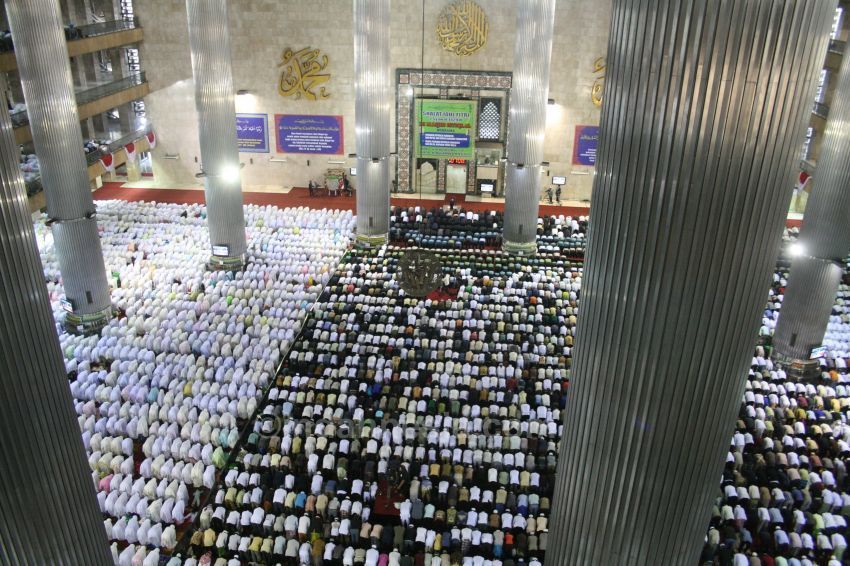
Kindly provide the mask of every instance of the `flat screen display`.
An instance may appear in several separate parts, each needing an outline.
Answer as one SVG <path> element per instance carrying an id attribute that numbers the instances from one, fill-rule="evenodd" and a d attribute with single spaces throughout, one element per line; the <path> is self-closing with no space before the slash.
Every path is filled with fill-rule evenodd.
<path id="1" fill-rule="evenodd" d="M 553 176 L 552 179 L 552 184 L 555 185 L 565 185 L 566 183 L 566 177 L 562 176 Z"/>
<path id="2" fill-rule="evenodd" d="M 481 183 L 480 187 L 480 191 L 484 193 L 492 193 L 494 190 L 494 184 L 490 183 Z"/>
<path id="3" fill-rule="evenodd" d="M 351 167 L 350 170 L 349 174 L 352 176 L 356 176 L 357 174 L 357 168 L 355 167 Z"/>

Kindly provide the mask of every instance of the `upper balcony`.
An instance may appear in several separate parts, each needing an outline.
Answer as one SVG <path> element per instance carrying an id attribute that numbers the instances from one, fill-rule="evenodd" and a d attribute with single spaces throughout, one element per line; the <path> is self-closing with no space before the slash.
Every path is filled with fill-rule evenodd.
<path id="1" fill-rule="evenodd" d="M 85 54 L 141 42 L 144 35 L 143 30 L 134 20 L 117 20 L 90 24 L 73 28 L 66 28 L 67 44 L 69 57 L 74 57 Z M 17 64 L 13 50 L 0 53 L 0 72 L 8 72 L 17 69 Z"/>
<path id="2" fill-rule="evenodd" d="M 78 109 L 79 119 L 83 120 L 117 107 L 125 103 L 140 99 L 147 95 L 151 91 L 144 72 L 138 72 L 130 75 L 122 79 L 75 92 Z M 20 145 L 32 140 L 28 117 L 26 111 L 20 111 L 11 114 L 16 143 Z"/>

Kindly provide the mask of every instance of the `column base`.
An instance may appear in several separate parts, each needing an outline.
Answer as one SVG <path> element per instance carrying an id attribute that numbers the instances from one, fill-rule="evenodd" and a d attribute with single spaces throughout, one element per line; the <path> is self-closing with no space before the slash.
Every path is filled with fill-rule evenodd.
<path id="1" fill-rule="evenodd" d="M 358 234 L 355 239 L 355 245 L 360 248 L 378 248 L 388 244 L 389 239 L 388 234 L 372 235 L 364 235 Z"/>
<path id="2" fill-rule="evenodd" d="M 245 255 L 237 256 L 218 256 L 212 255 L 207 264 L 208 271 L 239 271 L 243 269 L 247 263 Z"/>
<path id="3" fill-rule="evenodd" d="M 70 312 L 66 314 L 61 324 L 69 334 L 80 335 L 90 335 L 98 332 L 107 324 L 114 314 L 114 310 L 111 305 L 107 308 L 95 313 L 85 314 L 81 314 Z"/>
<path id="4" fill-rule="evenodd" d="M 820 382 L 822 378 L 822 373 L 818 359 L 794 359 L 784 357 L 780 355 L 774 356 L 784 368 L 788 377 L 803 382 L 815 383 L 816 384 Z"/>
<path id="5" fill-rule="evenodd" d="M 512 242 L 503 239 L 502 246 L 503 251 L 516 255 L 527 256 L 535 255 L 537 252 L 537 245 L 536 241 L 523 243 L 517 242 Z"/>

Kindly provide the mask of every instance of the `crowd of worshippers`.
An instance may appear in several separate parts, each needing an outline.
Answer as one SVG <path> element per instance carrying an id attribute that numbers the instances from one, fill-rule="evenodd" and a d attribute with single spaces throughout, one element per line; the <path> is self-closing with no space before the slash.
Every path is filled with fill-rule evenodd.
<path id="1" fill-rule="evenodd" d="M 771 360 L 771 336 L 777 320 L 788 275 L 788 260 L 782 260 L 775 276 L 761 331 L 762 339 L 753 361 L 705 544 L 700 563 L 736 566 L 785 566 L 838 565 L 847 563 L 846 549 L 850 516 L 850 424 L 846 421 L 850 408 L 850 376 L 846 373 L 850 353 L 850 309 L 845 305 L 850 295 L 846 281 L 841 286 L 824 342 L 828 354 L 820 361 L 822 373 L 819 379 L 807 382 L 794 379 Z"/>
<path id="2" fill-rule="evenodd" d="M 205 271 L 209 250 L 203 206 L 136 204 L 112 201 L 98 204 L 105 262 L 113 278 L 113 301 L 121 313 L 97 336 L 60 336 L 83 437 L 116 564 L 196 564 L 208 558 L 218 566 L 262 562 L 288 564 L 536 565 L 545 562 L 551 499 L 582 269 L 559 252 L 519 259 L 494 250 L 450 249 L 439 252 L 451 298 L 428 300 L 405 297 L 393 273 L 403 247 L 351 254 L 338 263 L 350 239 L 353 219 L 348 212 L 246 206 L 250 266 L 239 274 Z M 850 500 L 846 470 L 850 437 L 844 415 L 850 402 L 846 371 L 850 338 L 847 284 L 843 285 L 824 343 L 828 348 L 822 381 L 806 385 L 790 378 L 770 359 L 770 340 L 788 274 L 785 264 L 775 277 L 747 390 L 705 544 L 703 564 L 843 564 Z M 55 316 L 61 317 L 62 288 L 49 230 L 35 224 Z M 244 424 L 258 406 L 261 413 L 245 443 L 235 452 Z M 572 231 L 572 222 L 551 222 L 555 239 Z M 286 351 L 284 372 L 273 378 L 275 366 Z"/>
<path id="3" fill-rule="evenodd" d="M 477 212 L 454 207 L 446 207 L 426 209 L 421 207 L 401 207 L 393 206 L 391 210 L 390 227 L 390 241 L 397 244 L 406 244 L 432 249 L 454 249 L 471 248 L 476 250 L 501 247 L 504 214 L 499 211 Z M 587 217 L 575 217 L 560 215 L 547 215 L 539 218 L 536 229 L 539 251 L 543 253 L 558 253 L 576 258 L 583 257 Z"/>
<path id="4" fill-rule="evenodd" d="M 247 268 L 239 272 L 208 271 L 209 243 L 204 206 L 103 201 L 98 203 L 98 219 L 106 268 L 112 285 L 111 300 L 119 312 L 99 334 L 87 336 L 60 334 L 72 396 L 115 563 L 154 565 L 160 560 L 160 548 L 172 549 L 239 440 L 240 425 L 252 415 L 276 375 L 277 367 L 297 335 L 306 316 L 351 240 L 353 221 L 351 212 L 245 206 L 249 247 Z M 61 320 L 63 293 L 50 231 L 42 222 L 34 223 L 56 320 Z"/>
<path id="5" fill-rule="evenodd" d="M 211 503 L 203 509 L 185 552 L 187 565 L 205 557 L 223 564 L 265 563 L 367 565 L 539 565 L 549 546 L 548 525 L 580 281 L 579 267 L 556 266 L 543 272 L 497 251 L 506 266 L 492 278 L 493 263 L 469 257 L 465 266 L 447 273 L 447 286 L 458 290 L 456 297 L 441 302 L 405 296 L 394 276 L 400 249 L 377 252 L 351 252 L 328 284 L 272 389 L 243 451 L 226 473 Z"/>

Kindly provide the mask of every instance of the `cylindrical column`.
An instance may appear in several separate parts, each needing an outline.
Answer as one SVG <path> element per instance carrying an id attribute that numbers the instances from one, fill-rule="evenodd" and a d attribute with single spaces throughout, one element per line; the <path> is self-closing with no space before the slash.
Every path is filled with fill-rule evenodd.
<path id="1" fill-rule="evenodd" d="M 540 175 L 544 141 L 555 4 L 555 0 L 528 0 L 517 3 L 517 18 L 514 57 L 514 69 L 510 103 L 506 174 L 505 212 L 503 234 L 503 248 L 507 251 L 520 254 L 532 254 L 536 252 L 536 227 L 538 218 L 541 184 Z"/>
<path id="2" fill-rule="evenodd" d="M 597 172 L 593 192 L 588 246 L 572 378 L 566 409 L 553 507 L 547 563 L 576 565 L 627 564 L 691 565 L 697 562 L 745 382 L 791 196 L 794 165 L 826 46 L 835 0 L 614 0 Z"/>
<path id="3" fill-rule="evenodd" d="M 539 215 L 539 206 L 541 165 L 527 166 L 519 168 L 509 162 L 505 171 L 506 175 L 505 212 L 503 230 L 504 237 L 503 244 L 505 250 L 520 254 L 532 254 L 536 252 L 537 223 Z"/>
<path id="4" fill-rule="evenodd" d="M 813 178 L 814 186 L 807 203 L 799 240 L 803 255 L 793 263 L 774 336 L 774 345 L 778 353 L 791 358 L 807 359 L 813 349 L 822 343 L 841 278 L 843 261 L 850 247 L 850 135 L 850 98 L 846 95 L 850 90 L 850 57 L 844 57 L 837 79 L 836 95 L 832 102 L 816 171 Z"/>
<path id="5" fill-rule="evenodd" d="M 24 186 L 18 166 L 18 154 L 4 98 L 0 110 L 0 313 L 0 444 L 3 450 L 0 469 L 0 564 L 112 564 L 108 542 L 99 510 L 71 397 L 36 244 Z"/>
<path id="6" fill-rule="evenodd" d="M 808 359 L 813 349 L 822 343 L 844 270 L 837 262 L 811 257 L 794 258 L 773 340 L 774 346 L 781 355 L 794 359 Z"/>
<path id="7" fill-rule="evenodd" d="M 71 326 L 98 326 L 111 316 L 110 297 L 85 159 L 81 144 L 82 137 L 59 6 L 57 0 L 8 0 L 6 7 L 35 148 L 40 161 L 48 215 L 53 223 L 54 242 L 66 297 L 72 308 L 65 321 Z"/>
<path id="8" fill-rule="evenodd" d="M 214 268 L 240 268 L 244 263 L 247 249 L 239 157 L 237 143 L 235 108 L 227 0 L 186 0 L 192 65 L 199 125 L 199 136 L 205 187 L 205 196 L 212 254 L 209 265 Z"/>
<path id="9" fill-rule="evenodd" d="M 354 0 L 355 115 L 355 129 L 357 153 L 357 186 L 356 197 L 357 219 L 357 244 L 368 246 L 379 246 L 387 243 L 389 228 L 390 186 L 390 117 L 392 100 L 389 71 L 390 0 Z"/>

